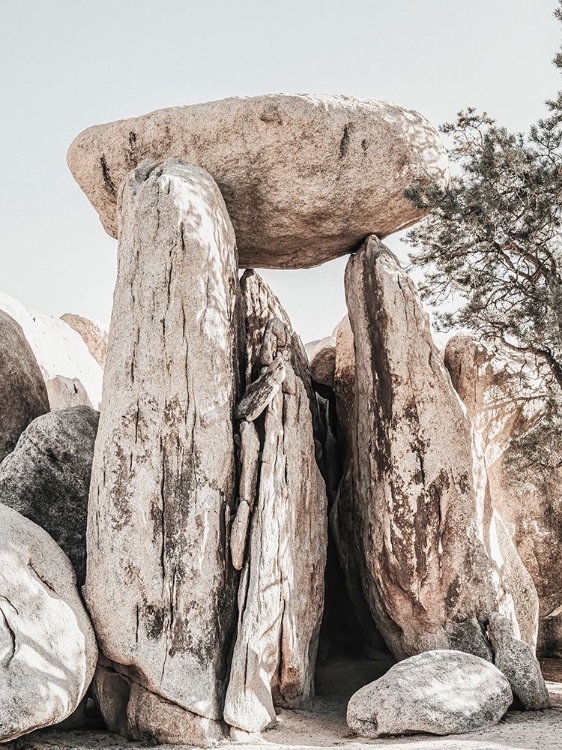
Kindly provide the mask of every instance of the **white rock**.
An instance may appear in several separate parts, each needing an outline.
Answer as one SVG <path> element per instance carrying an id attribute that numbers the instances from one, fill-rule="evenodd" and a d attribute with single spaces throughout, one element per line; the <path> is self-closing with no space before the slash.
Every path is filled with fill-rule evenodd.
<path id="1" fill-rule="evenodd" d="M 85 694 L 94 673 L 97 659 L 97 648 L 94 633 L 78 592 L 73 568 L 67 557 L 47 533 L 12 509 L 0 503 L 0 743 L 12 740 L 25 733 L 60 722 L 75 710 Z"/>
<path id="2" fill-rule="evenodd" d="M 0 292 L 0 310 L 4 310 L 19 323 L 40 367 L 47 386 L 52 411 L 73 406 L 84 405 L 98 409 L 101 401 L 102 381 L 103 375 L 101 367 L 91 355 L 81 336 L 63 321 L 45 314 L 27 310 L 21 303 L 5 294 Z"/>
<path id="3" fill-rule="evenodd" d="M 118 190 L 132 167 L 148 157 L 157 161 L 176 156 L 205 168 L 217 181 L 235 228 L 242 267 L 296 268 L 313 266 L 352 251 L 369 233 L 385 236 L 415 222 L 425 214 L 404 196 L 404 189 L 413 184 L 445 184 L 448 176 L 447 154 L 435 129 L 418 113 L 390 102 L 357 100 L 353 97 L 281 94 L 224 100 L 160 110 L 138 117 L 89 128 L 74 139 L 67 156 L 69 168 L 99 214 L 108 234 L 117 237 L 116 205 Z"/>
<path id="4" fill-rule="evenodd" d="M 347 722 L 351 730 L 362 736 L 373 738 L 386 735 L 425 733 L 440 735 L 457 734 L 481 729 L 498 723 L 506 713 L 512 701 L 512 693 L 507 679 L 494 665 L 476 656 L 455 651 L 439 650 L 422 653 L 396 664 L 382 677 L 357 691 L 348 702 Z"/>
<path id="5" fill-rule="evenodd" d="M 234 233 L 219 191 L 208 172 L 172 158 L 160 166 L 146 164 L 131 173 L 122 194 L 118 273 L 110 332 L 101 412 L 92 473 L 87 539 L 88 550 L 85 595 L 103 653 L 136 683 L 165 700 L 151 702 L 152 734 L 159 737 L 169 718 L 165 701 L 174 704 L 174 716 L 183 710 L 183 728 L 200 725 L 199 719 L 221 720 L 227 657 L 235 614 L 235 579 L 229 556 L 227 517 L 231 517 L 235 499 L 234 445 L 232 417 L 236 387 L 237 266 Z"/>

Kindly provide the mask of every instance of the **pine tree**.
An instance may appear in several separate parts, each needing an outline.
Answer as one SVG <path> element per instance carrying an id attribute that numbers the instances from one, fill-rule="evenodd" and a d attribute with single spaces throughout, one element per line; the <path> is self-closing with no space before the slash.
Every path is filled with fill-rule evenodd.
<path id="1" fill-rule="evenodd" d="M 436 312 L 436 322 L 441 331 L 459 327 L 470 329 L 486 341 L 500 344 L 526 357 L 534 357 L 544 376 L 545 389 L 550 393 L 549 407 L 540 424 L 518 442 L 519 451 L 527 464 L 562 466 L 562 312 L 562 91 L 548 103 L 548 115 L 531 126 L 527 134 L 511 133 L 487 115 L 470 108 L 458 114 L 456 122 L 443 125 L 441 129 L 451 143 L 449 151 L 453 176 L 446 190 L 411 187 L 406 194 L 416 205 L 431 209 L 429 216 L 417 227 L 409 232 L 406 241 L 416 250 L 410 256 L 412 263 L 425 269 L 425 280 L 420 288 L 423 297 L 438 308 L 453 297 L 462 301 L 454 312 Z M 562 71 L 562 46 L 553 63 Z M 555 16 L 562 22 L 562 0 Z"/>

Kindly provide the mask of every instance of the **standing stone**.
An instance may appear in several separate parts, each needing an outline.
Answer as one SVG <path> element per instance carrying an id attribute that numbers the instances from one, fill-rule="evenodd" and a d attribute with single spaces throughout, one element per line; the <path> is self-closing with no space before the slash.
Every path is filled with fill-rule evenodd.
<path id="1" fill-rule="evenodd" d="M 0 310 L 0 464 L 14 448 L 21 434 L 32 420 L 49 411 L 49 402 L 47 392 L 39 366 L 20 325 L 9 315 Z"/>
<path id="2" fill-rule="evenodd" d="M 350 259 L 346 272 L 346 295 L 355 344 L 355 392 L 350 438 L 352 466 L 352 491 L 341 495 L 338 502 L 351 504 L 341 514 L 353 520 L 351 544 L 371 612 L 390 649 L 398 659 L 433 649 L 460 649 L 491 660 L 491 648 L 484 631 L 490 612 L 501 611 L 512 620 L 518 636 L 533 646 L 536 638 L 537 602 L 535 589 L 491 506 L 483 460 L 479 454 L 471 426 L 434 343 L 414 285 L 390 252 L 373 236 Z M 513 589 L 512 580 L 520 580 L 523 591 Z"/>
<path id="3" fill-rule="evenodd" d="M 21 436 L 14 450 L 0 466 L 0 502 L 14 509 L 47 531 L 69 557 L 76 571 L 79 587 L 84 583 L 86 566 L 86 527 L 88 498 L 95 441 L 99 416 L 97 412 L 85 406 L 78 406 L 37 417 L 27 428 Z"/>
<path id="4" fill-rule="evenodd" d="M 510 683 L 513 693 L 520 701 L 524 708 L 528 710 L 538 710 L 548 708 L 550 704 L 549 693 L 538 662 L 532 649 L 525 643 L 516 637 L 510 620 L 499 613 L 491 613 L 488 625 L 488 633 L 494 653 L 494 664 L 507 678 Z"/>
<path id="5" fill-rule="evenodd" d="M 94 633 L 78 592 L 73 568 L 65 554 L 45 531 L 12 509 L 0 503 L 0 742 L 6 742 L 28 732 L 60 722 L 70 716 L 79 705 L 91 681 L 97 661 L 97 648 Z"/>
<path id="6" fill-rule="evenodd" d="M 325 487 L 315 459 L 313 398 L 304 349 L 279 302 L 255 272 L 246 272 L 241 283 L 245 318 L 246 384 L 250 385 L 272 358 L 283 357 L 285 377 L 270 401 L 263 406 L 261 418 L 262 449 L 257 496 L 251 507 L 248 545 L 238 593 L 239 621 L 223 717 L 232 727 L 256 733 L 276 722 L 274 706 L 299 707 L 312 696 L 314 667 L 324 599 L 324 575 L 327 541 L 327 505 Z M 242 476 L 252 476 L 256 449 L 246 452 L 249 466 L 242 460 Z M 248 428 L 242 423 L 243 435 Z M 244 485 L 257 486 L 245 480 Z"/>
<path id="7" fill-rule="evenodd" d="M 103 400 L 92 474 L 87 536 L 88 554 L 85 596 L 104 655 L 135 684 L 157 697 L 150 699 L 150 727 L 143 723 L 143 734 L 161 737 L 173 704 L 176 726 L 183 726 L 185 743 L 205 724 L 221 719 L 227 670 L 226 660 L 235 617 L 235 577 L 229 558 L 228 520 L 235 497 L 234 445 L 232 416 L 236 394 L 237 262 L 234 233 L 219 190 L 208 172 L 171 158 L 160 165 L 145 163 L 130 174 L 121 194 L 118 272 L 105 373 Z M 138 714 L 133 706 L 127 706 L 129 734 L 135 737 Z"/>
<path id="8" fill-rule="evenodd" d="M 498 723 L 508 710 L 513 698 L 508 680 L 493 664 L 473 655 L 456 651 L 436 650 L 410 657 L 391 667 L 385 675 L 357 691 L 348 702 L 347 722 L 351 730 L 364 737 L 375 738 L 380 736 L 425 733 L 440 735 L 457 734 L 479 730 Z"/>
<path id="9" fill-rule="evenodd" d="M 525 358 L 501 346 L 492 346 L 467 335 L 456 335 L 448 341 L 445 351 L 445 363 L 450 373 L 453 385 L 466 406 L 484 450 L 492 502 L 505 522 L 509 534 L 536 587 L 540 604 L 537 650 L 540 656 L 562 656 L 562 559 L 559 552 L 562 541 L 562 467 L 546 473 L 529 466 L 521 473 L 509 459 L 513 441 L 527 434 L 545 414 L 548 395 L 542 377 L 533 358 Z"/>

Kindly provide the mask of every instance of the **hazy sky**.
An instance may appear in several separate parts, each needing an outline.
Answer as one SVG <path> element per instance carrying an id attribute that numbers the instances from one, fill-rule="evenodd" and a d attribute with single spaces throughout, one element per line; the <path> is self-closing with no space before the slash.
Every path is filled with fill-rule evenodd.
<path id="1" fill-rule="evenodd" d="M 104 233 L 96 213 L 70 175 L 65 162 L 66 149 L 77 133 L 93 124 L 141 114 L 162 107 L 206 101 L 230 96 L 280 92 L 340 93 L 364 98 L 393 100 L 420 111 L 435 124 L 451 119 L 460 108 L 470 105 L 485 109 L 511 129 L 523 129 L 544 112 L 543 101 L 557 91 L 561 81 L 551 62 L 559 43 L 559 28 L 552 15 L 556 0 L 323 0 L 95 0 L 2 0 L 0 7 L 0 76 L 2 99 L 0 142 L 3 146 L 3 175 L 0 185 L 0 289 L 33 308 L 56 315 L 71 311 L 109 322 L 116 263 L 116 242 Z M 345 258 L 312 270 L 263 273 L 290 314 L 304 341 L 327 335 L 344 314 L 343 277 Z M 392 236 L 386 243 L 403 255 L 406 248 Z"/>

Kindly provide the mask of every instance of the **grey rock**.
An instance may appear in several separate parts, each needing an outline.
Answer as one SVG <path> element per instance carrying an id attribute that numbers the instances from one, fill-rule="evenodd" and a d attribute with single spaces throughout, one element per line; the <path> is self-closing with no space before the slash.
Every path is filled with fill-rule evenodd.
<path id="1" fill-rule="evenodd" d="M 538 662 L 532 649 L 525 643 L 516 637 L 513 627 L 509 619 L 499 613 L 491 613 L 488 625 L 488 633 L 494 653 L 494 664 L 507 678 L 514 694 L 520 701 L 524 708 L 528 710 L 538 710 L 548 708 L 550 704 L 549 693 Z"/>
<path id="2" fill-rule="evenodd" d="M 490 612 L 501 611 L 513 621 L 521 638 L 535 647 L 538 605 L 535 588 L 490 502 L 484 462 L 468 418 L 431 336 L 429 321 L 422 308 L 414 284 L 380 241 L 372 236 L 349 261 L 346 273 L 346 295 L 355 344 L 355 371 L 353 411 L 350 417 L 350 492 L 339 493 L 337 515 L 344 520 L 340 541 L 349 547 L 343 561 L 354 559 L 372 615 L 391 652 L 399 659 L 428 650 L 460 648 L 491 660 L 491 648 L 484 631 Z"/>
<path id="3" fill-rule="evenodd" d="M 249 732 L 258 732 L 276 722 L 275 706 L 300 707 L 311 698 L 318 637 L 324 602 L 324 573 L 327 543 L 327 505 L 325 487 L 315 459 L 314 424 L 314 401 L 303 347 L 278 301 L 257 274 L 248 271 L 241 281 L 245 328 L 246 383 L 250 384 L 271 356 L 283 357 L 287 377 L 265 409 L 260 427 L 262 438 L 257 497 L 247 503 L 252 513 L 238 596 L 239 619 L 224 710 L 225 721 L 233 727 Z M 256 452 L 255 447 L 242 456 L 242 475 L 253 476 Z M 278 319 L 283 325 L 268 325 L 271 319 Z M 263 344 L 269 333 L 277 339 Z M 256 486 L 253 481 L 244 482 L 245 487 Z M 246 469 L 246 458 L 251 466 Z"/>
<path id="4" fill-rule="evenodd" d="M 159 162 L 170 157 L 179 157 L 208 170 L 218 184 L 235 227 L 241 267 L 294 268 L 314 266 L 352 251 L 370 232 L 383 237 L 415 222 L 425 214 L 403 195 L 405 188 L 414 184 L 445 186 L 448 175 L 446 152 L 436 131 L 419 113 L 389 102 L 359 100 L 352 97 L 278 94 L 218 101 L 164 109 L 139 117 L 91 127 L 79 135 L 70 146 L 67 161 L 73 175 L 99 214 L 106 231 L 116 238 L 118 230 L 116 207 L 119 190 L 130 170 L 148 157 Z"/>
<path id="5" fill-rule="evenodd" d="M 470 654 L 447 650 L 435 650 L 411 657 L 395 665 L 382 677 L 357 691 L 348 702 L 347 722 L 351 730 L 362 736 L 373 738 L 381 736 L 426 733 L 438 735 L 458 734 L 485 728 L 498 723 L 506 713 L 512 701 L 512 694 L 509 683 L 502 673 L 490 662 Z"/>
<path id="6" fill-rule="evenodd" d="M 95 441 L 99 417 L 98 412 L 85 406 L 78 406 L 38 417 L 27 428 L 21 436 L 14 450 L 0 466 L 0 502 L 14 509 L 47 531 L 72 561 L 80 585 L 84 584 L 86 564 L 86 529 L 88 498 Z"/>
<path id="7" fill-rule="evenodd" d="M 233 413 L 236 394 L 238 295 L 237 261 L 234 233 L 220 192 L 208 172 L 171 158 L 161 165 L 145 164 L 131 173 L 120 198 L 119 263 L 104 380 L 104 391 L 92 473 L 87 536 L 88 551 L 85 596 L 104 656 L 123 674 L 158 698 L 143 697 L 150 705 L 150 727 L 143 725 L 142 731 L 161 737 L 173 711 L 175 727 L 180 713 L 186 730 L 203 719 L 220 721 L 227 673 L 227 656 L 235 620 L 236 577 L 230 562 L 228 520 L 233 514 L 235 499 L 235 471 Z"/>
<path id="8" fill-rule="evenodd" d="M 0 742 L 7 742 L 36 729 L 61 722 L 75 711 L 85 694 L 94 673 L 97 659 L 97 648 L 94 633 L 77 589 L 75 573 L 69 560 L 48 533 L 12 509 L 0 503 Z"/>
<path id="9" fill-rule="evenodd" d="M 0 310 L 0 402 L 2 406 L 0 410 L 0 463 L 14 448 L 21 434 L 30 422 L 39 416 L 49 411 L 49 402 L 46 388 L 40 368 L 21 327 L 11 316 Z"/>

